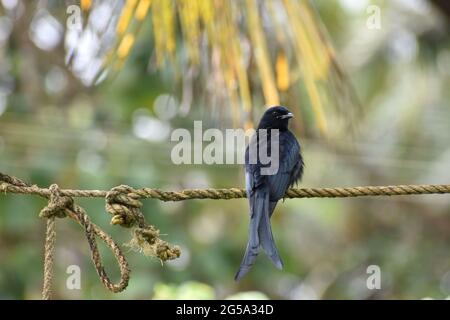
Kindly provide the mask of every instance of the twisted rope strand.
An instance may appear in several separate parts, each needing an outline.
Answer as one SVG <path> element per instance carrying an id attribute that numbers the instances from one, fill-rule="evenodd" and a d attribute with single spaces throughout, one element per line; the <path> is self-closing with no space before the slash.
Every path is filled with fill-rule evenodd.
<path id="1" fill-rule="evenodd" d="M 44 281 L 42 295 L 42 300 L 49 300 L 51 297 L 51 290 L 53 274 L 54 254 L 54 250 L 56 238 L 55 223 L 55 217 L 51 217 L 47 219 L 46 230 L 45 248 L 44 259 Z"/>
<path id="2" fill-rule="evenodd" d="M 39 217 L 47 219 L 44 259 L 44 281 L 42 295 L 43 300 L 49 300 L 51 297 L 51 290 L 53 274 L 54 252 L 56 238 L 55 221 L 56 217 L 63 218 L 68 216 L 76 221 L 84 227 L 86 236 L 91 250 L 91 258 L 98 274 L 103 284 L 111 291 L 116 293 L 122 291 L 127 287 L 130 275 L 128 263 L 125 258 L 119 247 L 110 236 L 93 223 L 90 220 L 83 208 L 75 204 L 72 198 L 63 194 L 57 185 L 53 184 L 46 192 L 41 194 L 44 197 L 49 199 L 48 205 L 41 210 Z M 98 236 L 111 249 L 117 260 L 119 265 L 121 276 L 120 282 L 117 285 L 111 282 L 104 269 L 96 241 L 95 236 Z M 8 176 L 0 173 L 0 180 L 10 185 L 14 188 L 18 187 L 28 189 L 36 189 L 36 186 L 30 186 L 17 178 Z"/>
<path id="3" fill-rule="evenodd" d="M 374 196 L 391 196 L 410 195 L 433 194 L 450 194 L 450 184 L 442 184 L 440 185 L 408 185 L 374 186 L 343 187 L 331 188 L 291 188 L 286 193 L 286 198 L 338 198 L 351 197 Z M 192 199 L 231 199 L 246 198 L 246 193 L 244 189 L 235 188 L 225 189 L 215 189 L 211 188 L 203 189 L 189 189 L 178 191 L 165 191 L 157 189 L 149 188 L 134 189 L 126 186 L 119 186 L 114 189 L 136 199 L 152 198 L 164 201 L 182 201 Z M 0 192 L 9 193 L 38 195 L 44 197 L 49 197 L 50 193 L 49 189 L 32 186 L 27 187 L 17 186 L 4 182 L 0 182 Z M 110 191 L 102 190 L 91 190 L 61 189 L 61 195 L 72 197 L 90 197 L 105 198 Z"/>
<path id="4" fill-rule="evenodd" d="M 74 205 L 73 210 L 67 210 L 67 215 L 79 223 L 84 229 L 91 253 L 91 258 L 97 273 L 105 287 L 112 292 L 117 293 L 122 291 L 127 287 L 130 276 L 130 271 L 128 263 L 119 246 L 114 241 L 110 235 L 106 233 L 100 228 L 92 222 L 82 207 Z M 121 275 L 119 283 L 112 283 L 107 274 L 104 268 L 98 248 L 95 236 L 98 236 L 112 251 L 118 263 Z"/>

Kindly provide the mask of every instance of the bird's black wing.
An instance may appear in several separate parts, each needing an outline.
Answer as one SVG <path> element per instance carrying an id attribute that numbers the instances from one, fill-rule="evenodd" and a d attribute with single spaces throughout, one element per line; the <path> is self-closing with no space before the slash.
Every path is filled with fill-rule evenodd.
<path id="1" fill-rule="evenodd" d="M 283 198 L 288 188 L 300 178 L 303 172 L 303 161 L 300 152 L 300 146 L 294 135 L 289 130 L 284 132 L 280 132 L 279 137 L 279 168 L 277 174 L 266 176 L 270 194 L 270 201 L 277 201 Z"/>
<path id="2" fill-rule="evenodd" d="M 249 238 L 245 254 L 238 272 L 235 277 L 237 281 L 245 275 L 254 263 L 257 255 L 259 246 L 261 245 L 276 267 L 281 269 L 283 265 L 274 241 L 270 223 L 270 218 L 278 200 L 282 198 L 293 179 L 298 177 L 302 164 L 300 154 L 300 147 L 293 134 L 288 131 L 279 133 L 279 146 L 278 171 L 272 175 L 262 175 L 261 170 L 264 166 L 258 161 L 255 163 L 250 163 L 249 148 L 252 144 L 256 144 L 260 147 L 270 148 L 270 143 L 259 140 L 256 135 L 250 140 L 250 145 L 246 150 L 246 187 L 250 208 L 250 215 Z M 252 150 L 258 150 L 256 147 Z"/>
<path id="3" fill-rule="evenodd" d="M 289 131 L 285 131 L 278 134 L 279 140 L 279 153 L 278 170 L 275 174 L 269 175 L 263 175 L 260 170 L 268 165 L 262 165 L 258 160 L 255 164 L 249 163 L 249 147 L 247 147 L 245 156 L 246 164 L 246 189 L 250 200 L 250 195 L 262 186 L 269 186 L 270 201 L 277 201 L 285 195 L 286 190 L 302 177 L 304 164 L 302 159 L 300 146 L 294 135 Z M 256 135 L 250 140 L 250 145 L 254 144 L 258 144 L 258 148 L 264 144 L 257 140 Z M 269 153 L 271 153 L 270 147 L 271 147 L 270 143 L 267 143 L 267 148 L 269 148 Z"/>

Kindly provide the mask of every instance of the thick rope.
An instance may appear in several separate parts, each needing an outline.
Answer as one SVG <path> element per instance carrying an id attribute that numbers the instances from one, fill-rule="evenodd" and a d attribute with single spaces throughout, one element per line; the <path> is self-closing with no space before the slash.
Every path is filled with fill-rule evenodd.
<path id="1" fill-rule="evenodd" d="M 128 245 L 148 255 L 157 257 L 162 261 L 174 259 L 180 256 L 181 252 L 179 246 L 173 246 L 159 238 L 159 230 L 153 226 L 146 224 L 144 216 L 141 211 L 142 204 L 138 199 L 151 198 L 158 199 L 162 201 L 181 201 L 191 199 L 231 199 L 246 198 L 246 190 L 237 188 L 223 189 L 189 189 L 176 192 L 149 188 L 135 189 L 125 185 L 118 186 L 108 191 L 102 190 L 83 190 L 59 189 L 57 185 L 53 185 L 48 188 L 41 188 L 35 185 L 30 185 L 15 177 L 0 173 L 0 192 L 8 193 L 37 195 L 49 199 L 48 205 L 41 210 L 40 217 L 47 219 L 47 226 L 44 263 L 44 278 L 43 299 L 50 299 L 53 265 L 53 255 L 56 235 L 55 228 L 55 217 L 63 218 L 67 216 L 78 222 L 84 229 L 91 251 L 91 259 L 102 282 L 111 292 L 120 292 L 127 287 L 130 274 L 128 264 L 120 249 L 113 239 L 90 220 L 84 209 L 74 203 L 73 197 L 100 197 L 106 200 L 105 210 L 112 215 L 111 224 L 126 227 L 133 227 L 133 238 Z M 375 186 L 333 188 L 291 188 L 286 193 L 285 198 L 331 198 L 373 196 L 389 196 L 435 194 L 450 194 L 450 184 L 444 185 L 409 185 Z M 107 244 L 114 254 L 120 267 L 121 277 L 119 284 L 112 283 L 105 272 L 97 246 L 95 236 L 97 236 Z"/>
<path id="2" fill-rule="evenodd" d="M 91 258 L 100 279 L 106 288 L 115 293 L 123 291 L 128 285 L 130 274 L 128 263 L 119 247 L 109 235 L 92 222 L 82 207 L 75 204 L 72 197 L 65 193 L 63 193 L 55 183 L 42 193 L 38 187 L 29 185 L 17 178 L 0 173 L 0 191 L 11 192 L 5 190 L 36 190 L 32 194 L 36 194 L 49 199 L 48 205 L 41 210 L 39 217 L 47 219 L 47 227 L 45 243 L 44 264 L 44 280 L 42 296 L 45 300 L 50 299 L 53 272 L 54 250 L 56 237 L 55 222 L 56 217 L 63 218 L 67 216 L 78 222 L 84 229 L 91 253 Z M 122 195 L 113 189 L 106 194 L 107 202 L 106 207 L 108 212 L 114 215 L 112 223 L 132 228 L 137 222 L 137 226 L 133 231 L 133 238 L 129 244 L 132 248 L 140 250 L 146 254 L 157 257 L 162 261 L 178 258 L 181 252 L 178 246 L 173 246 L 159 238 L 159 230 L 153 226 L 146 224 L 143 214 L 138 210 L 142 205 L 132 196 Z M 121 277 L 119 283 L 112 283 L 104 269 L 96 241 L 96 236 L 106 243 L 115 256 L 120 268 Z"/>
<path id="3" fill-rule="evenodd" d="M 49 189 L 51 193 L 48 206 L 42 209 L 39 216 L 43 218 L 47 218 L 45 243 L 44 252 L 44 281 L 42 294 L 43 300 L 49 300 L 51 296 L 51 290 L 53 274 L 54 252 L 56 237 L 56 231 L 55 226 L 56 224 L 55 217 L 65 217 L 64 208 L 72 204 L 72 199 L 67 197 L 61 197 L 58 186 L 54 183 Z M 14 181 L 18 182 L 17 179 Z"/>
<path id="4" fill-rule="evenodd" d="M 403 185 L 381 186 L 337 187 L 339 188 L 292 188 L 287 191 L 285 197 L 288 198 L 337 198 L 350 197 L 373 196 L 391 196 L 410 195 L 433 194 L 446 194 L 450 193 L 450 184 L 444 184 L 440 185 Z M 119 194 L 124 195 L 130 199 L 130 203 L 134 200 L 148 198 L 158 199 L 162 201 L 180 201 L 192 199 L 231 199 L 246 198 L 246 193 L 244 189 L 237 188 L 223 189 L 215 189 L 211 188 L 203 189 L 188 189 L 180 191 L 165 191 L 157 189 L 149 188 L 134 189 L 128 186 L 121 185 L 112 189 Z M 49 197 L 51 190 L 44 188 L 40 188 L 36 186 L 19 186 L 9 183 L 2 179 L 2 175 L 0 172 L 0 192 L 9 193 L 38 195 L 44 197 Z M 74 197 L 95 197 L 106 198 L 111 191 L 99 190 L 88 190 L 62 189 L 61 194 L 65 196 Z M 128 224 L 125 220 L 123 224 Z"/>
<path id="5" fill-rule="evenodd" d="M 102 231 L 101 229 L 91 222 L 84 209 L 74 203 L 72 198 L 67 196 L 63 196 L 57 185 L 53 184 L 49 189 L 50 193 L 49 201 L 48 205 L 41 210 L 39 217 L 47 219 L 47 228 L 45 244 L 44 267 L 44 279 L 43 292 L 42 296 L 45 300 L 50 299 L 51 291 L 51 286 L 53 270 L 54 250 L 56 236 L 55 225 L 55 217 L 63 218 L 68 216 L 77 221 L 84 228 L 91 252 L 91 258 L 98 274 L 103 284 L 112 292 L 119 292 L 125 289 L 128 284 L 130 271 L 126 260 L 119 248 L 114 242 L 111 237 Z M 105 272 L 97 246 L 95 237 L 96 235 L 105 242 L 114 254 L 119 264 L 121 275 L 121 281 L 117 284 L 112 283 Z"/>
<path id="6" fill-rule="evenodd" d="M 44 281 L 42 295 L 43 300 L 49 300 L 51 297 L 51 290 L 53 274 L 54 252 L 55 242 L 56 238 L 55 223 L 55 217 L 51 217 L 47 219 L 46 234 L 45 244 L 44 263 Z"/>

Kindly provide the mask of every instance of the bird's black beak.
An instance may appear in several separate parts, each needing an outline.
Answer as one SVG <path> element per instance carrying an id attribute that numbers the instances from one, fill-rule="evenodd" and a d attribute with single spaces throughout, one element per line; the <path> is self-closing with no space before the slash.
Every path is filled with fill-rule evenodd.
<path id="1" fill-rule="evenodd" d="M 280 116 L 281 119 L 289 119 L 294 117 L 294 116 L 293 114 L 289 112 L 288 114 Z"/>

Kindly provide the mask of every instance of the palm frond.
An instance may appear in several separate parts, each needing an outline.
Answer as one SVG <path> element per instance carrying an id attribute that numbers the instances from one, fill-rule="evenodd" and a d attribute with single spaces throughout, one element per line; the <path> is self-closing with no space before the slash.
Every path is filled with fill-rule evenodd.
<path id="1" fill-rule="evenodd" d="M 286 101 L 299 101 L 297 106 L 289 107 L 302 109 L 302 114 L 313 116 L 315 126 L 323 136 L 346 128 L 355 121 L 354 114 L 359 111 L 359 104 L 348 79 L 338 65 L 335 52 L 317 13 L 308 1 L 276 0 L 259 1 L 255 0 L 230 1 L 225 0 L 124 0 L 121 5 L 115 6 L 115 38 L 107 51 L 98 53 L 103 62 L 98 74 L 107 69 L 113 73 L 120 72 L 136 41 L 149 41 L 137 35 L 146 19 L 151 19 L 152 31 L 152 40 L 157 68 L 164 68 L 168 61 L 182 73 L 186 73 L 192 68 L 199 70 L 198 76 L 209 88 L 208 93 L 221 108 L 225 108 L 234 125 L 252 127 L 253 111 L 252 106 L 282 104 Z M 82 10 L 92 11 L 107 1 L 81 1 Z M 92 84 L 100 81 L 98 76 L 93 79 Z M 306 95 L 307 101 L 301 100 Z"/>

